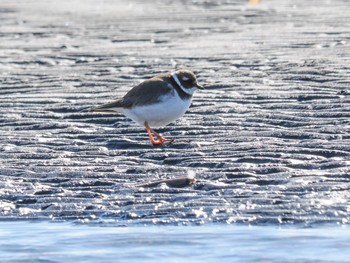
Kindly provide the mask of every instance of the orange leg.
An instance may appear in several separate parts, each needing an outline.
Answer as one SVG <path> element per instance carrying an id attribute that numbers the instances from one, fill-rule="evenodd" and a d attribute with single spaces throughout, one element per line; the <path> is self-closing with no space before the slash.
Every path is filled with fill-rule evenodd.
<path id="1" fill-rule="evenodd" d="M 152 129 L 149 126 L 147 121 L 145 121 L 144 125 L 146 129 L 151 142 L 154 145 L 161 145 L 165 142 L 171 142 L 174 140 L 172 139 L 167 139 L 163 137 Z M 157 137 L 157 140 L 154 139 L 153 135 Z"/>

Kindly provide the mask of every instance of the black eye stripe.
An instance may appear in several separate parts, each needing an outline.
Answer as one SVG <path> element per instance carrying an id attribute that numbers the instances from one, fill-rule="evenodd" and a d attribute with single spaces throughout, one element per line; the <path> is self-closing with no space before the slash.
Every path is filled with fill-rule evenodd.
<path id="1" fill-rule="evenodd" d="M 190 78 L 188 79 L 182 79 L 183 82 L 188 83 L 194 83 L 194 80 Z"/>

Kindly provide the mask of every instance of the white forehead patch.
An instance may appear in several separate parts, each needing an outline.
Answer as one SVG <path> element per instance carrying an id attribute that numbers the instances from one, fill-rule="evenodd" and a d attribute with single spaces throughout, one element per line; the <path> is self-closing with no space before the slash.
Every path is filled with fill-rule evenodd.
<path id="1" fill-rule="evenodd" d="M 182 78 L 183 81 L 188 81 L 190 79 L 188 77 L 184 76 Z"/>

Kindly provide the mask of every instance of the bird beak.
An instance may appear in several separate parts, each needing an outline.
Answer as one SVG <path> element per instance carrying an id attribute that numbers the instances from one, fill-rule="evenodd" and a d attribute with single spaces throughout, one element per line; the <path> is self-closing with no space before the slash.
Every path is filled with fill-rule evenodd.
<path id="1" fill-rule="evenodd" d="M 201 90 L 205 89 L 204 88 L 204 87 L 197 84 L 196 83 L 196 88 L 197 88 Z"/>

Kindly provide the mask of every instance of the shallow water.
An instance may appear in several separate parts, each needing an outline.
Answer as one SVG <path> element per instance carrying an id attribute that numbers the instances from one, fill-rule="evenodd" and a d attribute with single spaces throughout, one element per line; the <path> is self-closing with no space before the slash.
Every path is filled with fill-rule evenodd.
<path id="1" fill-rule="evenodd" d="M 202 226 L 165 226 L 143 227 L 125 227 L 76 225 L 71 223 L 25 222 L 1 222 L 0 227 L 0 253 L 2 258 L 1 262 L 156 262 L 218 262 L 218 260 L 226 262 L 347 262 L 350 257 L 350 228 L 345 226 L 338 227 L 334 226 L 313 228 L 262 226 L 232 225 L 215 224 Z"/>

